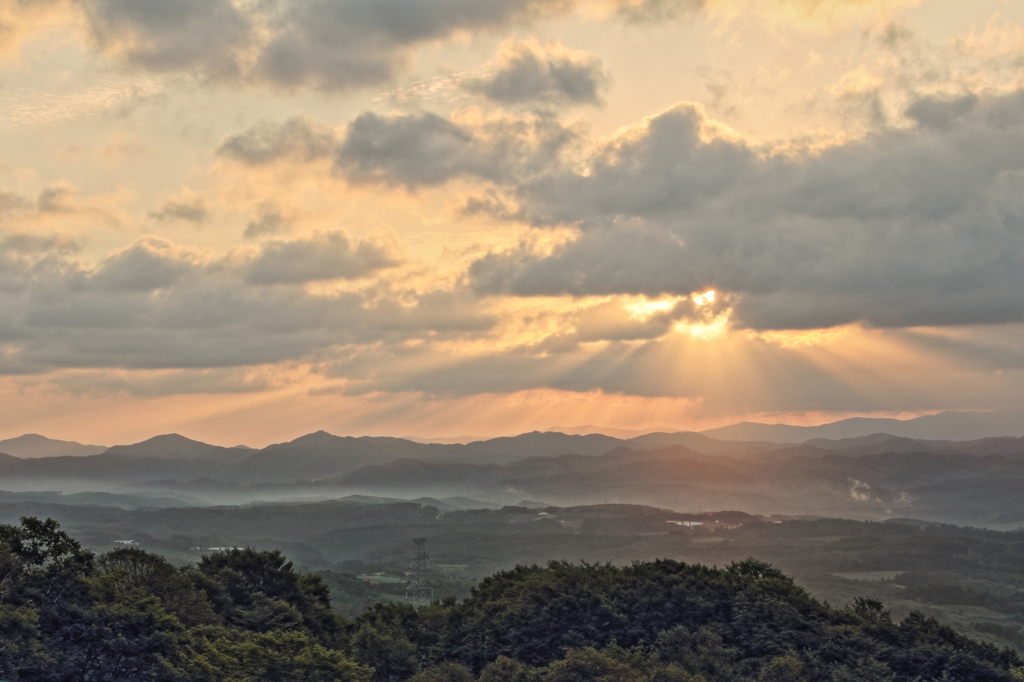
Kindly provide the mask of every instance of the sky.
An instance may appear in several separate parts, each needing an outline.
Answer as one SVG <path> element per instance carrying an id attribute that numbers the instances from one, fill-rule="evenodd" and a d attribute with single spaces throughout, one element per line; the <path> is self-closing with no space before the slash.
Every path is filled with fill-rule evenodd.
<path id="1" fill-rule="evenodd" d="M 705 429 L 743 420 L 814 425 L 856 415 L 906 418 L 943 411 L 1024 408 L 1024 2 L 1007 0 L 255 0 L 0 0 L 0 439 L 29 432 L 110 446 L 173 431 L 208 442 L 260 446 L 322 429 L 341 435 L 492 436 L 556 427 Z"/>

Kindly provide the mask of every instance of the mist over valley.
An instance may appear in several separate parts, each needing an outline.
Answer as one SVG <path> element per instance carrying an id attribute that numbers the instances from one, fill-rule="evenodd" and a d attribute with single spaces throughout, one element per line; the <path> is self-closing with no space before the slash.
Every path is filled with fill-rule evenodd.
<path id="1" fill-rule="evenodd" d="M 303 570 L 315 572 L 331 585 L 335 607 L 352 618 L 377 601 L 406 601 L 411 538 L 426 537 L 432 558 L 431 583 L 439 596 L 467 597 L 476 581 L 496 571 L 559 560 L 618 564 L 664 557 L 718 566 L 753 556 L 779 567 L 820 598 L 840 604 L 864 595 L 878 599 L 898 616 L 921 610 L 967 634 L 1017 649 L 1024 649 L 1024 605 L 1016 562 L 1024 520 L 1024 437 L 996 436 L 965 440 L 911 438 L 872 431 L 875 421 L 860 420 L 795 431 L 769 426 L 740 425 L 714 433 L 794 433 L 813 436 L 800 443 L 718 438 L 697 432 L 653 432 L 627 438 L 542 431 L 466 443 L 426 443 L 398 438 L 337 436 L 321 431 L 260 449 L 216 446 L 171 434 L 94 453 L 75 443 L 35 437 L 7 442 L 33 444 L 32 456 L 0 456 L 0 523 L 17 524 L 21 517 L 51 518 L 96 553 L 120 546 L 139 547 L 184 565 L 231 546 L 283 551 Z M 913 423 L 896 422 L 896 432 L 923 428 Z M 933 431 L 949 432 L 941 419 L 931 419 Z"/>

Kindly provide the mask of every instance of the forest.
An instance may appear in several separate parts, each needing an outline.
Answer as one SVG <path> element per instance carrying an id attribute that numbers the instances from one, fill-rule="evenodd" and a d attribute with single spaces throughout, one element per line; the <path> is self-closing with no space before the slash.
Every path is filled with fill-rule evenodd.
<path id="1" fill-rule="evenodd" d="M 85 549 L 54 520 L 24 517 L 18 525 L 0 525 L 0 676 L 7 681 L 178 680 L 214 681 L 489 682 L 897 682 L 955 680 L 986 682 L 1024 680 L 1024 662 L 1015 651 L 970 639 L 916 611 L 896 621 L 879 601 L 863 597 L 840 609 L 821 603 L 777 568 L 752 558 L 716 568 L 664 559 L 623 565 L 558 562 L 504 570 L 482 580 L 463 601 L 448 597 L 419 608 L 398 602 L 380 604 L 349 620 L 332 610 L 330 587 L 319 575 L 299 572 L 280 550 L 232 549 L 203 555 L 200 561 L 176 567 L 161 556 L 132 546 L 97 554 Z"/>

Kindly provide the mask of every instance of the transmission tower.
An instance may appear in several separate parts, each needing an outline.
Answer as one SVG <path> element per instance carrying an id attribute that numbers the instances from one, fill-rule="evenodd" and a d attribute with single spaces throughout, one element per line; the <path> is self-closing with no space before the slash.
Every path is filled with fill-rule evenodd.
<path id="1" fill-rule="evenodd" d="M 406 596 L 412 600 L 414 606 L 419 607 L 429 603 L 433 596 L 432 588 L 427 581 L 427 569 L 429 558 L 425 550 L 425 538 L 415 538 L 416 554 L 409 560 L 413 575 L 412 580 L 406 589 Z"/>

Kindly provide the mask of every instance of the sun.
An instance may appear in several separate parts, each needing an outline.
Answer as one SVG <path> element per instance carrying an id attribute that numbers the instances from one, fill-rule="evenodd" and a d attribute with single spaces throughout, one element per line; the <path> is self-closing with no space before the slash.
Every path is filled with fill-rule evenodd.
<path id="1" fill-rule="evenodd" d="M 694 303 L 699 306 L 702 306 L 710 304 L 714 302 L 716 297 L 716 292 L 713 290 L 709 290 L 701 294 L 693 294 L 691 297 Z"/>

